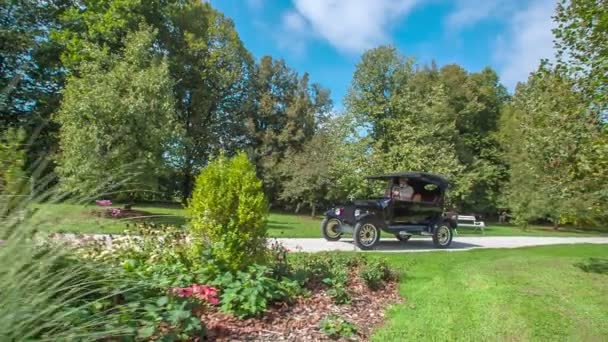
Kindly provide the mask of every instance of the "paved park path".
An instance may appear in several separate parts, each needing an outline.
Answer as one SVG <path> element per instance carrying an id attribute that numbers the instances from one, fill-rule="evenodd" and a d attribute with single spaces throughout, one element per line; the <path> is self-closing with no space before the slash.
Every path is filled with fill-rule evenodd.
<path id="1" fill-rule="evenodd" d="M 507 237 L 497 236 L 486 236 L 472 237 L 456 236 L 453 241 L 449 249 L 440 249 L 434 248 L 431 238 L 413 238 L 404 244 L 394 239 L 384 239 L 379 242 L 375 251 L 388 252 L 416 252 L 439 251 L 464 251 L 473 249 L 494 248 L 510 248 L 562 244 L 579 244 L 583 243 L 598 244 L 608 244 L 608 237 L 543 237 L 511 236 Z M 280 241 L 287 249 L 295 251 L 315 252 L 326 251 L 351 251 L 358 250 L 353 243 L 352 238 L 345 239 L 335 242 L 330 242 L 320 238 L 276 238 L 275 240 Z"/>
<path id="2" fill-rule="evenodd" d="M 434 247 L 430 237 L 413 237 L 407 243 L 402 243 L 393 238 L 382 239 L 376 247 L 375 251 L 386 252 L 394 252 L 463 251 L 475 249 L 494 248 L 513 248 L 533 246 L 564 244 L 606 244 L 608 249 L 608 236 L 604 237 L 541 237 L 519 236 L 455 236 L 449 249 L 438 249 Z M 270 238 L 268 242 L 278 241 L 291 251 L 315 252 L 328 251 L 353 251 L 357 250 L 351 238 L 345 238 L 336 242 L 329 242 L 322 238 Z M 112 238 L 119 238 L 119 235 L 87 234 L 79 236 L 104 240 L 110 245 Z M 63 239 L 72 240 L 79 238 L 73 234 L 57 234 Z"/>

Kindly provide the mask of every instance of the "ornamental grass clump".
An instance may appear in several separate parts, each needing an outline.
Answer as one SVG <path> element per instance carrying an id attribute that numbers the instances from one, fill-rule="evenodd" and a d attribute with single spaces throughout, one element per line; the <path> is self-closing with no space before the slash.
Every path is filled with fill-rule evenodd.
<path id="1" fill-rule="evenodd" d="M 253 263 L 263 261 L 266 251 L 268 204 L 263 192 L 262 183 L 257 177 L 254 165 L 249 160 L 245 153 L 240 153 L 231 159 L 222 155 L 210 162 L 197 178 L 192 197 L 188 205 L 188 211 L 190 218 L 189 228 L 195 247 L 195 252 L 199 254 L 206 248 L 211 248 L 213 258 L 228 266 L 231 271 L 241 270 Z"/>

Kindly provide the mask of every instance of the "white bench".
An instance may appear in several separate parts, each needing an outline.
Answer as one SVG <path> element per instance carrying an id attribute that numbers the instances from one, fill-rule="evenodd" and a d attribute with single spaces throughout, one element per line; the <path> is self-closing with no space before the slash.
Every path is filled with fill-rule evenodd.
<path id="1" fill-rule="evenodd" d="M 474 230 L 480 229 L 482 233 L 484 233 L 485 223 L 482 221 L 477 221 L 476 216 L 458 215 L 458 227 L 473 227 L 476 229 Z"/>

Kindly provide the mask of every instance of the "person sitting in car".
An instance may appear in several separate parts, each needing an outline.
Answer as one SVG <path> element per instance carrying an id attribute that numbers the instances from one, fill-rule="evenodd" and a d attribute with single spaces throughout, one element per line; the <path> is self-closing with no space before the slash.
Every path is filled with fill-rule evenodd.
<path id="1" fill-rule="evenodd" d="M 409 201 L 411 200 L 414 193 L 414 189 L 408 184 L 408 182 L 407 178 L 400 178 L 399 180 L 399 184 L 394 186 L 392 190 L 393 198 L 400 200 Z"/>

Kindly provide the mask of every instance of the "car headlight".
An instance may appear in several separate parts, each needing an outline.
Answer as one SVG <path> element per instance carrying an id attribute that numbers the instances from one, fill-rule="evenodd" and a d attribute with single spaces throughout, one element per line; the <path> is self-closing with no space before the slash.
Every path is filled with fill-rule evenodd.
<path id="1" fill-rule="evenodd" d="M 354 212 L 355 217 L 356 216 L 359 216 L 361 213 L 360 209 L 356 209 Z"/>
<path id="2" fill-rule="evenodd" d="M 343 211 L 343 209 L 341 208 L 337 208 L 335 209 L 335 213 L 337 216 L 341 216 Z"/>

